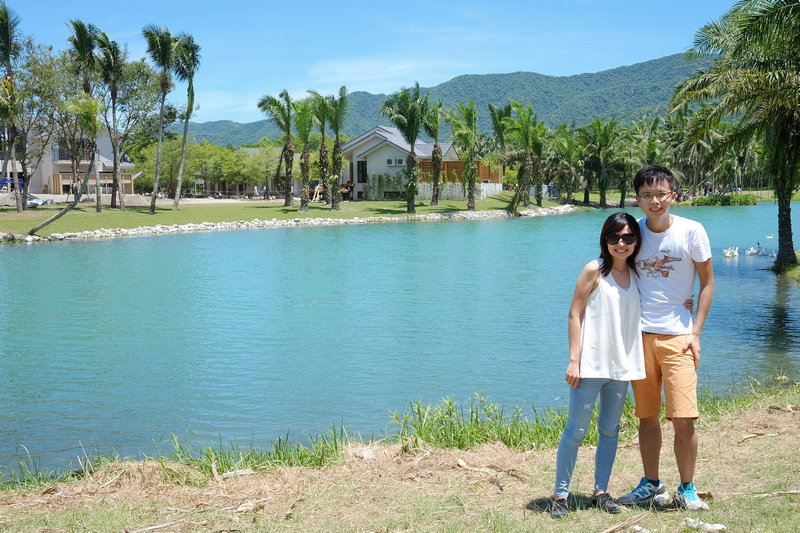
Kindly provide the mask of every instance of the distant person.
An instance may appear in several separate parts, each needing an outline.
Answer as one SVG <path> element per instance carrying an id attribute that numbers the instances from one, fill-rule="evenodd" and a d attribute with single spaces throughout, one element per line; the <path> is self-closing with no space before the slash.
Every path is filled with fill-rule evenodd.
<path id="1" fill-rule="evenodd" d="M 693 483 L 699 441 L 693 424 L 699 415 L 697 403 L 697 368 L 700 362 L 700 336 L 713 298 L 714 280 L 709 239 L 701 223 L 671 214 L 670 208 L 676 196 L 674 175 L 667 169 L 657 165 L 649 165 L 638 171 L 633 182 L 638 204 L 645 214 L 638 222 L 641 232 L 640 258 L 636 262 L 641 300 L 643 346 L 647 378 L 631 382 L 635 403 L 635 416 L 640 419 L 639 446 L 645 476 L 633 491 L 619 498 L 618 502 L 629 506 L 669 500 L 668 492 L 658 473 L 662 439 L 660 419 L 663 385 L 667 420 L 671 421 L 675 432 L 674 449 L 680 480 L 675 499 L 675 504 L 688 510 L 708 509 L 707 505 L 698 496 Z M 696 276 L 700 284 L 695 320 L 681 303 L 693 294 Z"/>
<path id="2" fill-rule="evenodd" d="M 645 377 L 640 320 L 640 305 L 635 260 L 641 241 L 639 225 L 630 214 L 619 212 L 608 217 L 601 230 L 599 259 L 592 260 L 584 268 L 577 281 L 569 313 L 568 331 L 569 345 L 569 359 L 565 381 L 571 386 L 568 421 L 558 447 L 554 496 L 551 513 L 554 518 L 562 518 L 568 514 L 568 490 L 579 447 L 586 436 L 595 403 L 599 394 L 600 404 L 597 426 L 599 435 L 595 458 L 595 479 L 592 503 L 610 513 L 618 513 L 620 508 L 607 491 L 618 443 L 619 422 L 627 394 L 628 381 Z"/>

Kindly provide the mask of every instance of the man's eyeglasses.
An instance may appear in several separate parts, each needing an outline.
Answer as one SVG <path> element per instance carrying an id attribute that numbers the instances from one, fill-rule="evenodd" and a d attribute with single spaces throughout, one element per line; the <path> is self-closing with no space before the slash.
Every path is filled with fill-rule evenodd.
<path id="1" fill-rule="evenodd" d="M 639 197 L 643 202 L 648 203 L 654 198 L 661 202 L 665 201 L 668 197 L 672 195 L 672 192 L 659 192 L 654 195 L 647 193 L 640 196 Z"/>
<path id="2" fill-rule="evenodd" d="M 611 245 L 616 245 L 621 239 L 624 244 L 629 245 L 633 244 L 637 239 L 635 234 L 631 233 L 627 233 L 622 235 L 616 234 L 609 234 L 605 236 L 606 242 Z"/>

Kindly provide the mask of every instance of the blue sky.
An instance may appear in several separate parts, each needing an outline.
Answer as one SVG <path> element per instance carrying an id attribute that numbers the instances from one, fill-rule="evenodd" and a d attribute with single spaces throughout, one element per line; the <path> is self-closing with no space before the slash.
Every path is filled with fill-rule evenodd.
<path id="1" fill-rule="evenodd" d="M 57 50 L 67 48 L 68 20 L 79 19 L 96 25 L 112 39 L 127 46 L 131 59 L 146 55 L 141 29 L 150 24 L 168 27 L 172 33 L 190 32 L 202 49 L 202 62 L 195 80 L 196 100 L 200 108 L 192 119 L 198 122 L 221 120 L 251 122 L 265 118 L 255 105 L 261 96 L 287 89 L 294 98 L 304 97 L 308 89 L 332 95 L 344 84 L 348 90 L 388 94 L 418 81 L 423 88 L 437 85 L 462 74 L 482 74 L 527 71 L 556 76 L 596 72 L 685 52 L 699 27 L 718 18 L 733 4 L 733 0 L 537 0 L 480 2 L 431 0 L 320 2 L 245 2 L 237 0 L 180 2 L 143 0 L 113 3 L 90 0 L 75 2 L 47 0 L 30 1 L 6 0 L 21 19 L 21 32 Z M 185 86 L 179 86 L 169 97 L 176 105 L 185 101 Z"/>

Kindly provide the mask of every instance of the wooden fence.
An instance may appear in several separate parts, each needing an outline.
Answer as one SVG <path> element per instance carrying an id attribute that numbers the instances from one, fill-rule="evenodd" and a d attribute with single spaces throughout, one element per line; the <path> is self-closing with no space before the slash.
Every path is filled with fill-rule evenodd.
<path id="1" fill-rule="evenodd" d="M 450 183 L 461 182 L 466 164 L 464 161 L 443 161 L 442 178 L 444 182 Z M 502 183 L 502 176 L 499 168 L 494 173 L 488 165 L 484 165 L 480 162 L 477 162 L 478 172 L 478 177 L 477 182 L 484 183 Z M 420 161 L 420 168 L 423 174 L 422 181 L 426 182 L 431 180 L 433 171 L 432 165 L 430 161 Z M 454 179 L 453 171 L 458 178 Z"/>

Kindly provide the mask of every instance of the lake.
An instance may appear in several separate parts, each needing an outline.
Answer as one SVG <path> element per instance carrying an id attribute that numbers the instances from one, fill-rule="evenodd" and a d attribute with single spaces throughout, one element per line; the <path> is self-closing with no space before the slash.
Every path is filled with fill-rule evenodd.
<path id="1" fill-rule="evenodd" d="M 530 416 L 534 407 L 563 407 L 569 391 L 563 377 L 567 361 L 567 315 L 575 282 L 584 264 L 598 255 L 599 228 L 611 211 L 589 211 L 566 215 L 526 219 L 245 230 L 82 242 L 3 246 L 0 250 L 0 306 L 4 322 L 0 352 L 0 471 L 16 468 L 17 454 L 28 452 L 48 468 L 60 468 L 85 452 L 137 456 L 171 452 L 173 435 L 187 445 L 237 442 L 241 446 L 266 447 L 280 435 L 301 441 L 342 423 L 351 435 L 382 437 L 395 431 L 391 414 L 405 411 L 412 400 L 435 403 L 448 396 L 465 405 L 477 392 L 510 411 L 518 405 Z M 701 221 L 710 235 L 717 288 L 702 340 L 701 386 L 720 393 L 753 376 L 800 373 L 800 288 L 765 270 L 773 261 L 767 257 L 743 255 L 749 246 L 777 247 L 777 205 L 766 203 L 748 207 L 674 208 L 674 213 Z M 722 248 L 739 246 L 739 258 L 723 259 Z M 793 202 L 793 226 L 800 229 L 800 203 Z M 638 218 L 642 213 L 635 205 L 627 210 Z"/>

